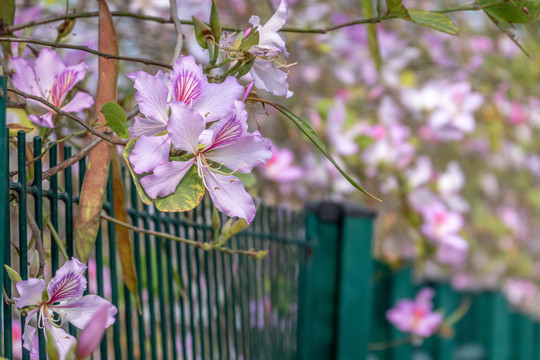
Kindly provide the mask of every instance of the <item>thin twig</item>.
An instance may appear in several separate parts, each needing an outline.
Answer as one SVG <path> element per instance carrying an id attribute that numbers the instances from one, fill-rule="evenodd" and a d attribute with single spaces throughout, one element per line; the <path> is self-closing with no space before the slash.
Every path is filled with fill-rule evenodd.
<path id="1" fill-rule="evenodd" d="M 126 113 L 127 119 L 129 120 L 134 117 L 139 113 L 139 106 L 137 105 L 136 104 L 133 108 Z"/>
<path id="2" fill-rule="evenodd" d="M 210 243 L 202 243 L 161 232 L 146 229 L 134 226 L 109 216 L 102 212 L 101 217 L 106 220 L 140 233 L 146 234 L 187 244 L 206 251 L 217 250 L 229 254 L 236 254 L 247 255 L 259 259 L 263 258 L 267 253 L 267 251 L 257 251 L 254 249 L 247 250 L 237 249 L 232 249 L 214 245 Z"/>
<path id="3" fill-rule="evenodd" d="M 51 233 L 53 239 L 56 243 L 58 248 L 62 254 L 66 261 L 69 260 L 69 257 L 65 248 L 65 247 L 56 230 L 50 221 L 47 222 L 47 227 L 48 227 Z"/>
<path id="4" fill-rule="evenodd" d="M 337 30 L 345 27 L 373 23 L 377 23 L 382 21 L 397 18 L 393 15 L 385 15 L 377 17 L 356 19 L 328 27 L 312 28 L 306 28 L 284 27 L 279 31 L 286 32 L 313 34 L 322 34 Z M 97 17 L 99 12 L 83 12 L 79 13 L 66 14 L 32 21 L 7 27 L 2 33 L 5 34 L 10 34 L 16 31 L 31 27 L 68 19 Z M 482 5 L 474 3 L 467 5 L 446 9 L 436 10 L 430 12 L 445 13 L 449 13 L 463 11 L 477 11 L 501 5 L 507 2 L 507 0 L 500 0 L 493 3 Z M 173 24 L 173 19 L 152 16 L 134 13 L 118 11 L 114 11 L 111 13 L 113 17 L 127 17 L 147 21 L 151 21 L 163 24 Z M 227 26 L 222 26 L 223 30 L 240 32 L 244 30 L 233 27 Z M 180 20 L 180 23 L 186 25 L 193 25 L 193 22 L 189 20 Z"/>
<path id="5" fill-rule="evenodd" d="M 45 266 L 45 257 L 43 244 L 41 236 L 42 233 L 35 219 L 29 209 L 27 209 L 27 222 L 32 232 L 34 239 L 34 245 L 39 257 L 39 268 L 38 272 L 36 276 L 38 278 L 43 274 L 43 270 Z"/>
<path id="6" fill-rule="evenodd" d="M 41 98 L 21 91 L 16 89 L 11 88 L 7 88 L 7 91 L 12 92 L 21 96 L 27 99 L 31 99 L 40 102 L 48 107 L 60 115 L 64 116 L 76 122 L 82 126 L 86 129 L 91 133 L 99 137 L 108 142 L 119 145 L 126 145 L 128 141 L 117 140 L 103 133 L 96 130 L 85 122 L 85 121 L 69 113 L 63 111 L 51 103 Z"/>
<path id="7" fill-rule="evenodd" d="M 180 56 L 182 50 L 183 42 L 182 24 L 178 16 L 178 11 L 177 4 L 176 0 L 170 0 L 170 12 L 171 18 L 174 24 L 176 33 L 176 43 L 171 63 L 173 65 Z"/>
<path id="8" fill-rule="evenodd" d="M 96 55 L 108 59 L 114 59 L 142 63 L 148 65 L 154 65 L 170 69 L 174 68 L 171 65 L 149 59 L 143 58 L 122 56 L 110 54 L 98 51 L 90 48 L 86 46 L 82 46 L 69 44 L 65 44 L 29 38 L 0 37 L 0 42 L 5 42 L 28 43 L 35 44 L 52 47 L 53 48 L 62 48 L 73 49 L 82 51 Z"/>

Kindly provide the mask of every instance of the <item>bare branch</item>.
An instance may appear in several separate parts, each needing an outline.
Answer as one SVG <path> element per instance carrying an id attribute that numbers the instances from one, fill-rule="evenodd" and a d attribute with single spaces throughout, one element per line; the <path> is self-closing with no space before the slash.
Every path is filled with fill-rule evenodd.
<path id="1" fill-rule="evenodd" d="M 45 257 L 43 244 L 41 236 L 42 233 L 35 219 L 29 209 L 27 209 L 27 222 L 32 232 L 35 241 L 34 244 L 39 257 L 39 269 L 36 277 L 43 275 L 43 270 L 45 266 Z"/>
<path id="2" fill-rule="evenodd" d="M 175 27 L 176 35 L 176 43 L 171 63 L 173 65 L 180 56 L 182 50 L 183 42 L 182 24 L 178 16 L 178 11 L 177 4 L 176 0 L 170 0 L 170 14 Z"/>
<path id="3" fill-rule="evenodd" d="M 174 68 L 168 64 L 156 61 L 149 59 L 133 57 L 129 57 L 110 54 L 101 52 L 90 48 L 86 46 L 82 46 L 69 44 L 64 44 L 53 42 L 29 38 L 0 37 L 0 42 L 5 42 L 28 43 L 35 44 L 52 47 L 53 48 L 62 48 L 73 49 L 82 51 L 96 55 L 108 59 L 114 59 L 142 63 L 148 65 L 153 65 L 171 69 Z"/>

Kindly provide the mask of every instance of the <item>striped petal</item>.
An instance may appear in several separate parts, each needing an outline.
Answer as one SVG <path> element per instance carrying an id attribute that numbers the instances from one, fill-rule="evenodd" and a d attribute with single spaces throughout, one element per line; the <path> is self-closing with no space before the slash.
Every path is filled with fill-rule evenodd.
<path id="1" fill-rule="evenodd" d="M 195 159 L 192 159 L 186 162 L 178 161 L 169 162 L 158 166 L 154 169 L 152 174 L 144 177 L 139 181 L 148 196 L 154 199 L 167 196 L 173 193 L 182 179 L 192 166 L 194 163 Z"/>
<path id="2" fill-rule="evenodd" d="M 171 74 L 172 86 L 173 101 L 180 101 L 191 106 L 195 102 L 203 97 L 207 87 L 208 83 L 206 76 L 204 74 L 201 66 L 197 65 L 193 56 L 182 56 L 174 65 L 174 70 Z"/>
<path id="3" fill-rule="evenodd" d="M 87 267 L 74 257 L 72 260 L 68 260 L 56 273 L 55 277 L 51 279 L 48 285 L 47 290 L 49 297 L 48 303 L 52 304 L 56 302 L 67 301 L 81 297 L 86 289 L 87 281 L 84 275 L 84 273 Z"/>

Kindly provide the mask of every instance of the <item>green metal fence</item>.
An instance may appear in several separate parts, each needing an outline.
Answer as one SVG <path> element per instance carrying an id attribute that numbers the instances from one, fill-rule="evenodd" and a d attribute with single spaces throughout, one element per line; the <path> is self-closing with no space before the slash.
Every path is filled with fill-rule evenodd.
<path id="1" fill-rule="evenodd" d="M 243 255 L 231 255 L 220 252 L 209 252 L 180 243 L 144 234 L 134 233 L 134 253 L 140 285 L 139 296 L 142 300 L 142 311 L 137 311 L 135 300 L 121 281 L 114 224 L 103 219 L 87 274 L 89 289 L 110 300 L 119 310 L 115 324 L 108 330 L 100 348 L 101 359 L 291 359 L 295 357 L 299 284 L 307 249 L 305 238 L 303 213 L 259 204 L 257 216 L 249 228 L 230 240 L 229 247 L 243 249 L 269 249 L 269 255 L 262 261 Z M 85 159 L 45 181 L 41 181 L 44 162 L 50 167 L 71 156 L 71 148 L 53 146 L 45 156 L 27 168 L 27 146 L 32 146 L 34 158 L 39 157 L 42 145 L 39 137 L 27 144 L 24 133 L 20 132 L 9 152 L 5 150 L 2 163 L 9 164 L 9 153 L 16 158 L 16 169 L 6 169 L 17 171 L 14 182 L 4 182 L 1 194 L 12 194 L 11 201 L 2 202 L 3 220 L 0 229 L 3 243 L 2 262 L 18 270 L 23 279 L 28 278 L 28 250 L 33 235 L 26 223 L 33 217 L 40 229 L 45 248 L 50 250 L 47 267 L 54 273 L 65 260 L 60 249 L 65 246 L 68 258 L 73 255 L 73 216 L 77 209 L 78 193 L 85 171 Z M 194 211 L 183 214 L 163 213 L 150 206 L 142 205 L 130 178 L 125 176 L 130 201 L 128 213 L 134 226 L 165 232 L 203 242 L 213 239 L 210 205 L 207 198 Z M 14 335 L 24 331 L 25 320 L 14 307 L 3 302 L 3 355 L 8 358 L 31 358 Z M 109 216 L 114 216 L 112 204 L 112 184 L 109 180 L 104 208 Z M 5 275 L 2 282 L 8 299 L 15 295 L 15 287 Z M 39 348 L 44 349 L 44 337 L 40 329 Z M 62 244 L 60 248 L 54 238 L 55 231 Z M 3 147 L 7 149 L 8 141 L 5 133 Z M 39 359 L 46 359 L 43 349 L 39 354 Z M 77 330 L 70 326 L 69 331 L 75 336 Z"/>

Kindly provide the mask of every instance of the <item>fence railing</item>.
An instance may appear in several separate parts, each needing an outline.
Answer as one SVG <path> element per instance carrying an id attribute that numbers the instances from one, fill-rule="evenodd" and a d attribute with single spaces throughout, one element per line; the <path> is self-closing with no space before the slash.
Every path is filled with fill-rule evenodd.
<path id="1" fill-rule="evenodd" d="M 277 359 L 293 359 L 296 353 L 297 313 L 300 278 L 305 261 L 307 245 L 305 241 L 303 213 L 259 204 L 256 218 L 248 229 L 229 240 L 228 246 L 234 249 L 266 249 L 270 251 L 263 261 L 245 255 L 210 252 L 171 240 L 135 232 L 133 241 L 142 310 L 138 311 L 135 300 L 121 281 L 114 223 L 102 219 L 94 253 L 90 260 L 87 274 L 90 291 L 110 300 L 119 310 L 116 321 L 102 341 L 100 351 L 102 359 L 259 359 L 271 357 Z M 8 189 L 3 187 L 2 194 L 12 192 L 11 203 L 1 204 L 7 215 L 2 223 L 3 263 L 17 269 L 23 279 L 28 278 L 28 250 L 32 253 L 32 236 L 41 236 L 45 249 L 50 250 L 46 268 L 53 274 L 65 260 L 62 254 L 64 247 L 69 259 L 73 256 L 73 220 L 86 167 L 85 159 L 42 182 L 42 168 L 55 166 L 58 162 L 71 156 L 71 146 L 51 147 L 47 154 L 27 167 L 27 147 L 32 146 L 34 158 L 40 157 L 42 145 L 39 136 L 27 144 L 24 132 L 19 132 L 16 145 L 9 149 L 17 165 Z M 142 205 L 130 178 L 125 176 L 129 198 L 128 211 L 133 225 L 150 230 L 164 232 L 202 242 L 211 241 L 213 236 L 211 207 L 207 198 L 193 211 L 181 214 L 159 212 L 152 206 Z M 18 336 L 24 331 L 25 319 L 13 306 L 4 302 L 3 318 L 4 340 L 3 355 L 8 358 L 30 358 L 28 351 L 22 348 Z M 112 183 L 109 179 L 104 208 L 108 215 L 114 217 Z M 3 283 L 8 299 L 16 295 L 14 286 L 6 276 Z M 39 331 L 40 358 L 45 359 L 43 332 Z M 32 231 L 28 223 L 34 220 L 41 231 L 38 235 Z M 77 330 L 71 326 L 69 332 L 75 336 Z"/>

